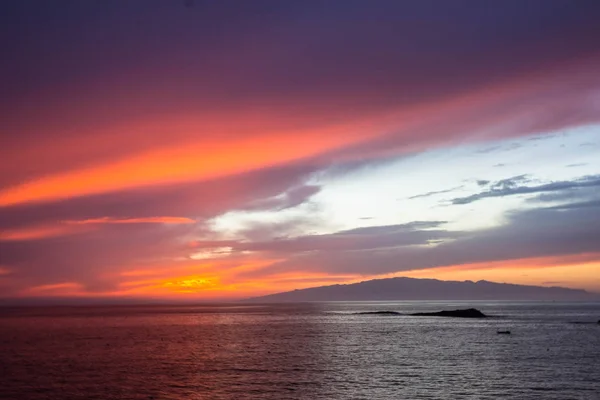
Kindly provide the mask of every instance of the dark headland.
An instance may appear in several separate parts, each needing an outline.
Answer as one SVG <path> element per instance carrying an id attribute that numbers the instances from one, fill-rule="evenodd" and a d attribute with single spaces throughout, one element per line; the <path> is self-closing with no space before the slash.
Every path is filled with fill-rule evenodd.
<path id="1" fill-rule="evenodd" d="M 444 281 L 432 279 L 397 278 L 364 281 L 359 283 L 324 286 L 278 293 L 246 300 L 253 302 L 294 302 L 317 301 L 377 301 L 400 300 L 529 300 L 552 301 L 600 301 L 600 295 L 591 293 L 580 289 L 574 289 L 559 287 L 545 287 L 498 283 L 486 281 Z"/>

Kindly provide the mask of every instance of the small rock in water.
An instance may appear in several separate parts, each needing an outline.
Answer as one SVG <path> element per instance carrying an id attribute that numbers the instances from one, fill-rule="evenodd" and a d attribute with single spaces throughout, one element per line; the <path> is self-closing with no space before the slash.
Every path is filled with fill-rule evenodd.
<path id="1" fill-rule="evenodd" d="M 480 311 L 473 308 L 467 309 L 460 309 L 447 311 L 433 312 L 428 312 L 414 313 L 409 315 L 416 316 L 434 316 L 447 317 L 470 318 L 486 318 L 487 316 Z"/>

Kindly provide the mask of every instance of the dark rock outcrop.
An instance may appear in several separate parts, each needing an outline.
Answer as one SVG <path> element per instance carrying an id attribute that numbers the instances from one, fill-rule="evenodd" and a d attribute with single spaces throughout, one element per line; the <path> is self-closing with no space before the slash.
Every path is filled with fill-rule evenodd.
<path id="1" fill-rule="evenodd" d="M 425 312 L 409 314 L 412 316 L 432 316 L 447 317 L 470 318 L 486 318 L 487 316 L 480 311 L 474 308 L 465 309 L 451 310 L 436 312 Z"/>

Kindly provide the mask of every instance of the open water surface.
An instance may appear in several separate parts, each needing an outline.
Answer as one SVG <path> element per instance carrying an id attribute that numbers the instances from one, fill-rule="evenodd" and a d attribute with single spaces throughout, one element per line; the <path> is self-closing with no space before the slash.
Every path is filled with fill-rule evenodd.
<path id="1" fill-rule="evenodd" d="M 381 399 L 600 399 L 600 307 L 600 303 L 424 302 L 339 302 L 273 305 L 243 304 L 192 306 L 62 307 L 0 309 L 0 399 Z M 357 312 L 391 310 L 401 312 L 434 311 L 473 307 L 498 318 L 480 319 L 370 315 L 356 315 Z M 498 335 L 497 330 L 510 330 L 512 335 Z"/>

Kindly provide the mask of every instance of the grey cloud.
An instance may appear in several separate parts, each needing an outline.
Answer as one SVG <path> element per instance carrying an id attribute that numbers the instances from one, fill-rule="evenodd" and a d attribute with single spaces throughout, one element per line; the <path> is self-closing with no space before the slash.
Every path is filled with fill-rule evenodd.
<path id="1" fill-rule="evenodd" d="M 591 201 L 580 202 L 561 205 L 560 205 L 552 207 L 550 208 L 558 210 L 581 209 L 593 209 L 600 208 L 600 200 L 589 200 Z"/>
<path id="2" fill-rule="evenodd" d="M 533 197 L 525 200 L 530 203 L 555 203 L 562 207 L 570 207 L 582 203 L 592 202 L 596 200 L 598 196 L 598 186 L 590 186 L 588 187 L 577 187 L 566 190 L 562 190 L 547 192 L 543 192 Z"/>
<path id="3" fill-rule="evenodd" d="M 279 223 L 256 223 L 240 233 L 246 240 L 226 241 L 199 241 L 194 244 L 196 248 L 232 247 L 234 251 L 261 251 L 281 253 L 291 253 L 336 250 L 350 250 L 426 244 L 454 237 L 457 233 L 445 231 L 440 228 L 446 221 L 415 221 L 404 224 L 364 227 L 340 231 L 330 234 L 319 234 L 290 237 L 286 235 L 296 227 L 303 224 L 307 225 L 315 221 L 297 219 Z"/>
<path id="4" fill-rule="evenodd" d="M 379 226 L 375 226 L 355 228 L 350 230 L 341 231 L 335 234 L 348 235 L 365 235 L 387 233 L 393 233 L 401 231 L 413 231 L 437 228 L 446 223 L 448 221 L 413 221 L 413 222 L 402 224 Z"/>
<path id="5" fill-rule="evenodd" d="M 416 221 L 411 223 L 395 225 L 366 227 L 336 232 L 332 234 L 312 235 L 260 242 L 239 243 L 234 249 L 241 251 L 261 251 L 279 253 L 288 253 L 292 254 L 306 252 L 351 251 L 402 246 L 422 245 L 430 243 L 435 240 L 446 239 L 455 237 L 456 233 L 436 228 L 445 222 L 439 221 Z"/>
<path id="6" fill-rule="evenodd" d="M 518 149 L 524 146 L 520 143 L 512 143 L 510 144 L 504 148 L 505 151 L 509 151 Z"/>
<path id="7" fill-rule="evenodd" d="M 492 146 L 476 151 L 476 153 L 481 154 L 486 154 L 498 151 L 509 151 L 517 149 L 523 147 L 523 144 L 519 143 L 512 143 L 505 146 L 498 145 Z M 528 139 L 531 140 L 533 139 Z"/>
<path id="8" fill-rule="evenodd" d="M 498 145 L 499 146 L 493 146 L 479 150 L 476 152 L 480 154 L 485 154 L 493 152 L 500 149 L 502 147 Z"/>
<path id="9" fill-rule="evenodd" d="M 452 265 L 505 261 L 535 257 L 561 256 L 574 255 L 585 253 L 600 253 L 600 202 L 588 207 L 554 208 L 545 208 L 513 212 L 508 215 L 508 221 L 505 225 L 481 231 L 467 232 L 453 232 L 435 231 L 436 236 L 450 238 L 435 246 L 412 246 L 398 241 L 396 246 L 388 246 L 388 236 L 370 238 L 371 246 L 361 246 L 351 249 L 341 247 L 320 251 L 325 247 L 312 245 L 312 249 L 317 251 L 299 253 L 262 271 L 255 271 L 248 274 L 261 275 L 293 270 L 304 270 L 309 269 L 331 273 L 355 273 L 367 275 L 390 273 L 406 270 L 430 268 Z"/>
<path id="10" fill-rule="evenodd" d="M 278 195 L 267 199 L 263 199 L 253 203 L 244 208 L 246 210 L 264 210 L 279 211 L 295 207 L 309 200 L 310 198 L 321 190 L 321 186 L 315 185 L 302 185 L 300 186 L 293 187 L 281 195 Z"/>
<path id="11" fill-rule="evenodd" d="M 554 134 L 556 135 L 544 135 L 531 137 L 526 140 L 530 141 L 539 141 L 551 139 L 557 137 L 558 135 Z"/>
<path id="12" fill-rule="evenodd" d="M 600 187 L 600 175 L 587 176 L 573 181 L 560 181 L 534 186 L 522 186 L 519 184 L 528 182 L 526 175 L 521 175 L 516 177 L 499 181 L 493 184 L 489 190 L 468 196 L 452 199 L 452 203 L 457 205 L 468 204 L 486 198 L 502 197 L 511 195 L 528 194 L 558 191 L 562 191 L 571 189 L 593 187 Z"/>
<path id="13" fill-rule="evenodd" d="M 570 164 L 566 165 L 567 168 L 578 167 L 585 166 L 589 164 L 587 163 L 573 163 L 575 164 Z"/>
<path id="14" fill-rule="evenodd" d="M 259 242 L 271 240 L 274 238 L 285 238 L 301 234 L 307 234 L 322 222 L 318 218 L 312 217 L 299 216 L 279 222 L 271 222 L 267 223 L 262 221 L 255 221 L 247 224 L 242 230 L 238 232 L 239 236 L 250 242 Z"/>
<path id="15" fill-rule="evenodd" d="M 407 199 L 414 199 L 430 197 L 435 195 L 449 193 L 460 189 L 464 187 L 462 186 L 458 186 L 449 189 L 438 191 L 433 191 L 413 196 L 412 196 Z"/>
<path id="16" fill-rule="evenodd" d="M 527 173 L 521 175 L 515 176 L 510 178 L 504 179 L 494 182 L 491 186 L 491 190 L 506 190 L 514 188 L 518 186 L 519 184 L 528 182 L 529 181 Z"/>

